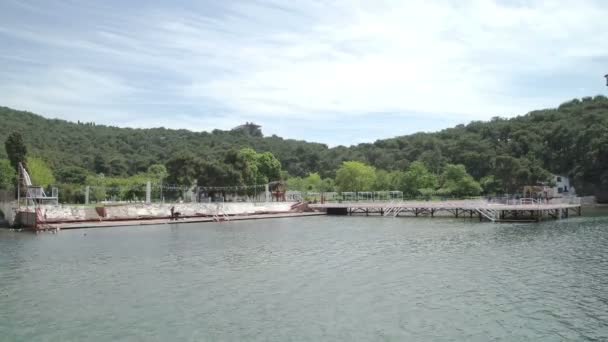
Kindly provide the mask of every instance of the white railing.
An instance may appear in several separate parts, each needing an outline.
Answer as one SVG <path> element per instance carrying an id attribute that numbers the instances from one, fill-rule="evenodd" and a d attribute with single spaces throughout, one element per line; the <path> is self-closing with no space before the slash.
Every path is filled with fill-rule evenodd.
<path id="1" fill-rule="evenodd" d="M 581 197 L 569 196 L 567 197 L 554 198 L 550 200 L 551 205 L 552 204 L 566 204 L 581 205 Z"/>

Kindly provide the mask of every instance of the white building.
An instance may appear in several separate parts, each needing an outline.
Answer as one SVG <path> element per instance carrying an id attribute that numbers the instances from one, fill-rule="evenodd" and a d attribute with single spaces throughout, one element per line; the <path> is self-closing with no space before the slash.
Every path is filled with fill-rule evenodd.
<path id="1" fill-rule="evenodd" d="M 565 197 L 576 196 L 575 190 L 571 183 L 569 178 L 565 176 L 553 175 L 552 182 L 550 182 L 553 186 L 548 183 L 542 183 L 542 185 L 526 186 L 523 187 L 523 192 L 525 196 L 531 197 L 535 197 L 539 196 L 547 199 Z"/>
<path id="2" fill-rule="evenodd" d="M 575 196 L 575 190 L 571 183 L 569 178 L 565 176 L 555 175 L 554 176 L 553 180 L 556 185 L 552 188 L 554 197 L 571 196 Z"/>

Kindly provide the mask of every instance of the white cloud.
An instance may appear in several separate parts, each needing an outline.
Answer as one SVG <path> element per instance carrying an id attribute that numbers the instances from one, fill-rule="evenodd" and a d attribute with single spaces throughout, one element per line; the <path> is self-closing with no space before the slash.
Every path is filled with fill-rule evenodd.
<path id="1" fill-rule="evenodd" d="M 486 118 L 496 115 L 520 114 L 539 105 L 555 105 L 555 97 L 541 92 L 530 97 L 518 98 L 510 94 L 511 77 L 520 77 L 526 73 L 550 73 L 576 67 L 580 57 L 585 58 L 604 52 L 598 38 L 607 36 L 604 20 L 607 10 L 591 2 L 561 2 L 558 7 L 549 2 L 536 2 L 524 7 L 503 6 L 491 1 L 469 1 L 454 5 L 441 1 L 409 1 L 378 4 L 345 2 L 339 9 L 341 20 L 334 21 L 332 16 L 319 15 L 307 29 L 295 32 L 273 32 L 266 38 L 272 45 L 248 44 L 246 40 L 233 40 L 233 45 L 219 51 L 227 66 L 234 68 L 234 72 L 218 78 L 196 80 L 184 90 L 187 96 L 211 97 L 238 112 L 251 112 L 269 115 L 285 115 L 321 117 L 327 113 L 346 115 L 365 115 L 370 112 L 402 112 L 421 111 L 443 113 L 458 113 L 474 118 Z M 240 56 L 252 57 L 250 63 L 243 63 L 229 55 L 228 50 Z"/>
<path id="2" fill-rule="evenodd" d="M 386 127 L 398 125 L 413 113 L 424 113 L 439 129 L 456 120 L 487 119 L 493 116 L 522 114 L 529 110 L 556 105 L 570 97 L 579 96 L 581 87 L 593 93 L 603 91 L 600 67 L 592 60 L 608 55 L 603 43 L 608 40 L 608 8 L 603 1 L 541 0 L 534 1 L 474 0 L 456 2 L 444 0 L 378 1 L 286 2 L 274 1 L 249 1 L 202 5 L 193 3 L 179 10 L 150 2 L 144 9 L 125 8 L 119 18 L 98 9 L 86 12 L 99 15 L 73 27 L 32 22 L 9 22 L 0 26 L 0 39 L 18 39 L 24 43 L 20 48 L 0 53 L 0 57 L 17 65 L 17 69 L 0 71 L 0 104 L 73 119 L 86 112 L 93 116 L 80 119 L 98 121 L 100 113 L 116 113 L 103 121 L 130 125 L 180 127 L 198 129 L 227 128 L 243 119 L 267 123 L 275 133 L 290 137 L 289 125 L 272 123 L 278 120 L 291 119 L 311 127 L 337 117 L 364 122 L 373 120 L 375 113 L 394 113 Z M 571 78 L 582 73 L 590 73 L 583 80 Z M 547 79 L 560 80 L 558 84 L 548 83 Z M 42 52 L 32 58 L 32 50 Z"/>
<path id="3" fill-rule="evenodd" d="M 107 107 L 112 105 L 114 101 L 134 93 L 136 90 L 128 85 L 122 80 L 111 76 L 84 70 L 67 68 L 63 69 L 52 68 L 33 75 L 25 75 L 11 80 L 0 85 L 0 92 L 3 105 L 42 113 L 49 112 L 61 112 L 67 119 L 74 120 L 81 119 L 82 112 L 96 111 L 103 120 L 120 118 L 120 113 L 113 117 L 109 114 L 117 109 L 112 110 L 103 114 L 99 112 L 100 107 Z"/>

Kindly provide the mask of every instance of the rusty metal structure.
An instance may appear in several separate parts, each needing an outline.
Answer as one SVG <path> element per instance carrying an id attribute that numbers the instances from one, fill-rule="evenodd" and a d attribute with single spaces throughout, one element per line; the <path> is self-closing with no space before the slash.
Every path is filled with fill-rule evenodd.
<path id="1" fill-rule="evenodd" d="M 286 182 L 282 181 L 277 181 L 273 182 L 268 183 L 268 191 L 270 192 L 272 201 L 279 202 L 285 202 L 286 200 L 287 186 Z"/>

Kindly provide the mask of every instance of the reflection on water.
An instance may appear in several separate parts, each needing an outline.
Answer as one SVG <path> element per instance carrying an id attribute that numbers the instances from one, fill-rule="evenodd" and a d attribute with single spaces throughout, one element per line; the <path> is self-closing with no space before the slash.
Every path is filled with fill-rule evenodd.
<path id="1" fill-rule="evenodd" d="M 0 232 L 0 330 L 5 340 L 84 340 L 93 341 L 122 340 L 248 340 L 277 341 L 362 340 L 504 341 L 608 340 L 608 217 L 599 215 L 533 224 L 493 224 L 450 219 L 418 219 L 367 217 L 318 217 L 239 222 L 64 231 L 56 235 Z"/>

